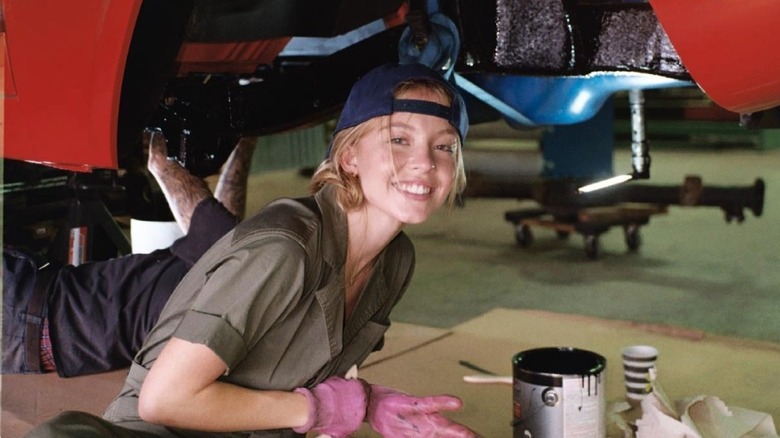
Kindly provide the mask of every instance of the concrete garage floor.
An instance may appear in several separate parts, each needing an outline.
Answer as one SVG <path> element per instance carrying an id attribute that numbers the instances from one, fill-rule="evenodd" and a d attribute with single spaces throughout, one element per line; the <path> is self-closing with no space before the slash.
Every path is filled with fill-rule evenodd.
<path id="1" fill-rule="evenodd" d="M 780 343 L 780 227 L 780 149 L 750 149 L 684 150 L 667 148 L 651 149 L 652 163 L 650 183 L 680 185 L 686 175 L 700 175 L 705 185 L 748 186 L 761 176 L 767 187 L 763 217 L 756 218 L 748 211 L 744 223 L 726 223 L 719 207 L 670 207 L 667 215 L 652 216 L 649 225 L 641 228 L 642 245 L 638 253 L 628 253 L 621 228 L 614 228 L 601 236 L 601 251 L 598 260 L 587 260 L 580 235 L 572 235 L 568 241 L 558 240 L 552 230 L 534 228 L 535 241 L 528 249 L 516 246 L 513 226 L 504 220 L 504 211 L 518 208 L 522 203 L 511 199 L 468 199 L 464 208 L 456 208 L 451 213 L 441 212 L 426 224 L 407 228 L 417 248 L 417 272 L 408 293 L 393 313 L 396 321 L 447 329 L 496 307 L 543 310 L 666 325 L 723 335 L 736 336 Z M 251 176 L 249 212 L 276 196 L 305 194 L 308 180 L 290 171 L 270 171 Z M 629 167 L 629 151 L 619 149 L 614 155 L 615 170 L 624 171 Z M 535 336 L 531 333 L 520 333 L 516 336 Z"/>

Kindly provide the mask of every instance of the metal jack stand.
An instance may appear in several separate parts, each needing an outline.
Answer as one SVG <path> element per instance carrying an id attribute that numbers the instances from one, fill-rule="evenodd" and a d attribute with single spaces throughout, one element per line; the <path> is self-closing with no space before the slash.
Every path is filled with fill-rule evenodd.
<path id="1" fill-rule="evenodd" d="M 101 198 L 101 192 L 111 189 L 106 187 L 79 183 L 73 177 L 70 183 L 75 191 L 74 197 L 68 202 L 67 211 L 60 223 L 58 232 L 54 240 L 50 251 L 52 259 L 62 263 L 77 265 L 94 260 L 102 260 L 131 253 L 131 246 L 127 237 L 110 212 Z"/>

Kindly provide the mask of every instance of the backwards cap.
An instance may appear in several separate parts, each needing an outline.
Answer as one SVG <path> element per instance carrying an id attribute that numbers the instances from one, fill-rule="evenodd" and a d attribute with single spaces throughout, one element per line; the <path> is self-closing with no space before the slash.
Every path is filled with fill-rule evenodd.
<path id="1" fill-rule="evenodd" d="M 458 132 L 462 143 L 465 138 L 468 128 L 468 119 L 465 106 L 461 96 L 452 84 L 446 80 L 442 75 L 428 67 L 416 64 L 386 64 L 372 70 L 357 81 L 352 88 L 335 129 L 334 134 L 344 129 L 356 126 L 375 117 L 389 115 L 395 112 L 409 112 L 436 116 L 447 120 Z M 404 82 L 416 79 L 424 79 L 441 84 L 452 93 L 452 102 L 449 107 L 425 100 L 395 99 L 394 93 L 398 85 Z"/>

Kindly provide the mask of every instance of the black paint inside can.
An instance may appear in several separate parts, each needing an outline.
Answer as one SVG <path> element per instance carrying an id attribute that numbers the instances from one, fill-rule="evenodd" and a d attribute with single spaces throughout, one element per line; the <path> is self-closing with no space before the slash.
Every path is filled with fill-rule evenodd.
<path id="1" fill-rule="evenodd" d="M 603 356 L 590 351 L 568 347 L 547 347 L 528 350 L 518 353 L 513 357 L 514 371 L 514 378 L 533 384 L 538 385 L 561 387 L 563 376 L 589 376 L 601 374 L 606 366 L 606 360 Z"/>

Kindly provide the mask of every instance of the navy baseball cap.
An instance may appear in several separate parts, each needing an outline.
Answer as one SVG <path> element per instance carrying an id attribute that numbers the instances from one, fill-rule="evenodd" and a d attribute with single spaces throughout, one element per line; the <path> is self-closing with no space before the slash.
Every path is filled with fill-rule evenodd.
<path id="1" fill-rule="evenodd" d="M 356 126 L 373 118 L 391 114 L 395 112 L 409 112 L 436 116 L 446 120 L 457 130 L 462 143 L 465 138 L 468 128 L 468 118 L 464 102 L 456 88 L 440 74 L 429 67 L 416 63 L 410 64 L 386 64 L 372 70 L 359 79 L 353 86 L 338 121 L 334 134 L 344 129 Z M 452 95 L 452 102 L 450 106 L 446 106 L 426 100 L 396 99 L 394 93 L 398 85 L 406 81 L 415 79 L 426 79 L 443 85 Z M 329 146 L 327 156 L 331 152 Z"/>

